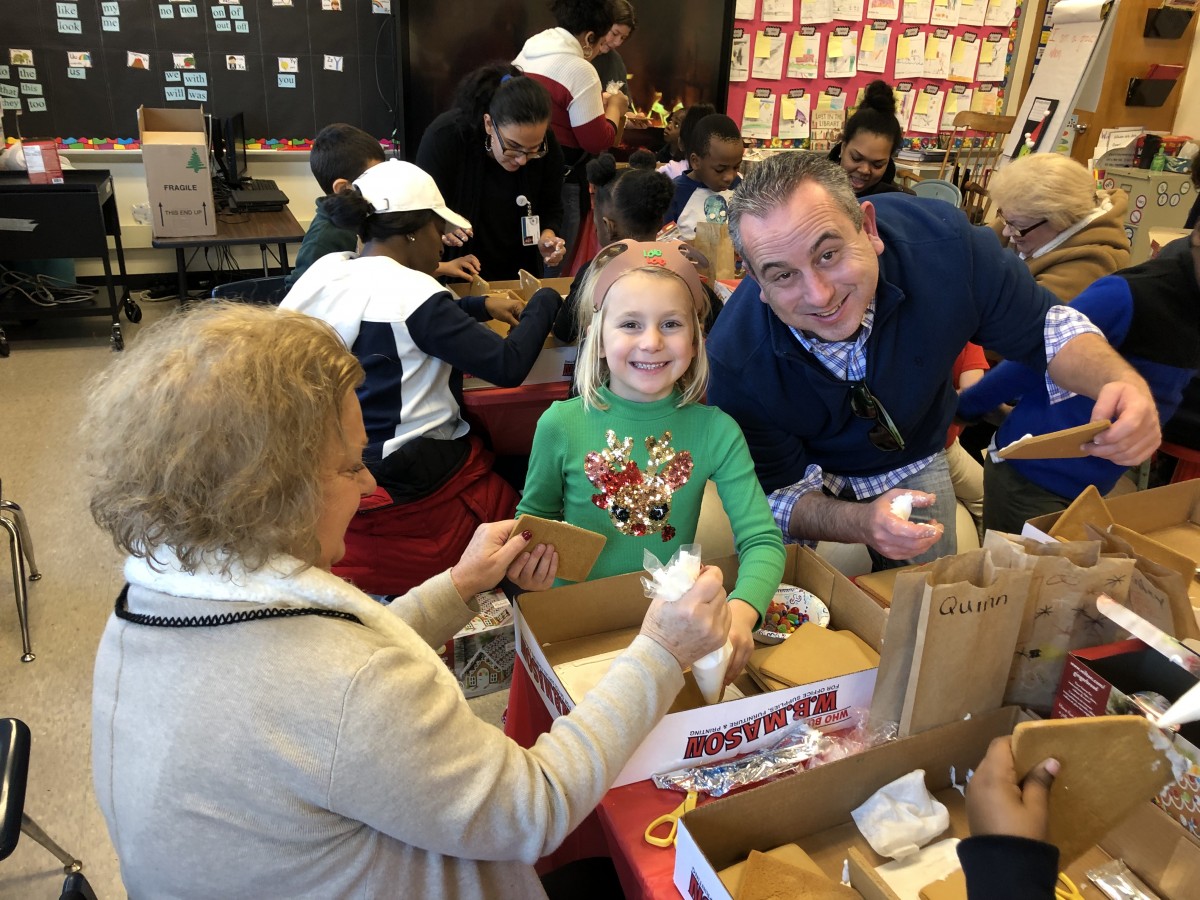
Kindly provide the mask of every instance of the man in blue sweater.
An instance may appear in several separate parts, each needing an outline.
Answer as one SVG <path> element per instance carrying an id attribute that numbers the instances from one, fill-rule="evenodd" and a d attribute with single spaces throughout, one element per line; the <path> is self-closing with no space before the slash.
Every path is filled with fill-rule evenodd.
<path id="1" fill-rule="evenodd" d="M 950 377 L 954 358 L 970 340 L 1046 374 L 1046 389 L 1059 399 L 1078 392 L 1096 400 L 1092 416 L 1116 421 L 1088 450 L 1124 466 L 1146 459 L 1160 441 L 1158 419 L 1147 383 L 1106 343 L 1093 324 L 1038 286 L 1016 255 L 1004 253 L 990 230 L 974 228 L 953 205 L 896 194 L 858 204 L 843 169 L 817 154 L 785 153 L 759 164 L 746 178 L 730 204 L 730 232 L 751 273 L 727 304 L 707 343 L 712 373 L 708 398 L 740 422 L 784 538 L 864 543 L 879 567 L 955 553 L 954 534 L 939 523 L 954 521 L 954 497 L 942 447 L 957 401 Z M 905 492 L 930 521 L 910 521 L 891 506 Z"/>
<path id="2" fill-rule="evenodd" d="M 1096 281 L 1074 300 L 1071 307 L 1084 313 L 1150 385 L 1162 423 L 1168 422 L 1178 408 L 1184 391 L 1200 364 L 1200 229 L 1197 225 L 1190 237 L 1190 252 L 1166 254 Z M 1027 519 L 1064 509 L 1090 484 L 1106 495 L 1126 469 L 1103 457 L 1005 461 L 990 455 L 985 465 L 984 527 L 1018 533 Z M 1092 412 L 1085 398 L 1075 397 L 1052 405 L 1040 376 L 1023 366 L 1006 360 L 960 397 L 959 416 L 971 421 L 1012 398 L 1021 399 L 996 434 L 994 447 L 1002 447 L 1026 434 L 1041 434 L 1088 423 Z"/>

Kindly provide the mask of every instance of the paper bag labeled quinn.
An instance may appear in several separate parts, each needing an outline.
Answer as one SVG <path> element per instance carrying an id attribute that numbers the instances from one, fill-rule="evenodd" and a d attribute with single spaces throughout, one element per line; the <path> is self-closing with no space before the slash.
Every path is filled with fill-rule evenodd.
<path id="1" fill-rule="evenodd" d="M 928 574 L 914 644 L 914 653 L 900 721 L 900 736 L 911 735 L 1000 706 L 1023 618 L 1031 580 L 1030 573 L 995 567 L 989 550 L 980 550 L 935 561 Z"/>
<path id="2" fill-rule="evenodd" d="M 570 581 L 585 581 L 606 542 L 605 536 L 570 524 L 530 515 L 522 515 L 517 520 L 509 537 L 530 530 L 533 535 L 529 542 L 530 548 L 540 544 L 552 545 L 559 556 L 557 577 Z"/>
<path id="3" fill-rule="evenodd" d="M 1011 743 L 1018 780 L 1047 758 L 1055 758 L 1061 766 L 1051 788 L 1046 841 L 1058 847 L 1063 868 L 1083 854 L 1137 806 L 1152 798 L 1175 778 L 1170 740 L 1141 716 L 1108 716 L 1093 718 L 1047 720 L 1017 724 Z"/>

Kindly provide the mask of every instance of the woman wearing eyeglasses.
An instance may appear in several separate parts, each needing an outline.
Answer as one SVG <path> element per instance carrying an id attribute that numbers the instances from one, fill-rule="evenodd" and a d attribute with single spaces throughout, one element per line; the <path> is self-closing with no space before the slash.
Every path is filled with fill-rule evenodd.
<path id="1" fill-rule="evenodd" d="M 1068 303 L 1093 282 L 1130 264 L 1129 240 L 1123 227 L 1129 199 L 1123 190 L 1098 191 L 1091 172 L 1074 160 L 1054 153 L 1041 153 L 1024 156 L 992 174 L 988 189 L 997 216 L 992 226 L 1004 244 L 1017 252 L 1025 261 L 1036 280 L 1063 301 Z"/>
<path id="2" fill-rule="evenodd" d="M 566 251 L 559 233 L 562 217 L 563 154 L 550 128 L 551 102 L 547 89 L 509 63 L 494 63 L 468 74 L 459 85 L 454 107 L 438 116 L 423 134 L 416 158 L 417 165 L 433 176 L 448 205 L 472 221 L 473 234 L 456 233 L 447 237 L 447 257 L 470 253 L 479 258 L 482 278 L 490 280 L 515 279 L 520 268 L 540 276 L 544 266 L 557 266 Z"/>

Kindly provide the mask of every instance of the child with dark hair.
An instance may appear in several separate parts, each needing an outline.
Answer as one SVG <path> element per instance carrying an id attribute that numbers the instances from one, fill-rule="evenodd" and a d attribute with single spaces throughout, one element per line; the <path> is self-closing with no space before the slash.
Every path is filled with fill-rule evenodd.
<path id="1" fill-rule="evenodd" d="M 676 142 L 677 148 L 667 160 L 660 158 L 659 162 L 665 162 L 657 168 L 673 180 L 687 171 L 689 167 L 688 156 L 686 148 L 696 127 L 703 118 L 716 113 L 715 107 L 709 103 L 700 103 L 673 112 L 670 118 L 678 121 Z"/>
<path id="2" fill-rule="evenodd" d="M 472 221 L 473 233 L 466 245 L 478 260 L 481 276 L 494 280 L 515 279 L 521 268 L 540 276 L 546 267 L 560 264 L 566 248 L 561 234 L 564 155 L 550 127 L 552 98 L 543 86 L 512 64 L 501 62 L 486 65 L 465 76 L 458 88 L 454 107 L 438 116 L 423 133 L 415 163 L 432 175 L 448 204 Z M 466 254 L 458 235 L 446 239 L 452 257 Z"/>
<path id="3" fill-rule="evenodd" d="M 854 193 L 860 198 L 887 192 L 912 192 L 895 182 L 896 169 L 894 158 L 901 148 L 903 134 L 896 116 L 897 107 L 892 87 L 880 79 L 868 84 L 862 101 L 846 123 L 841 141 L 832 148 L 828 158 L 839 163 L 849 176 Z"/>
<path id="4" fill-rule="evenodd" d="M 686 173 L 674 179 L 675 195 L 664 217 L 664 223 L 675 221 L 683 240 L 695 238 L 696 226 L 702 222 L 724 223 L 728 220 L 727 204 L 740 181 L 738 173 L 742 160 L 744 149 L 738 125 L 729 117 L 722 114 L 711 114 L 700 120 L 684 144 L 690 167 Z"/>
<path id="5" fill-rule="evenodd" d="M 420 582 L 458 558 L 477 524 L 510 516 L 516 495 L 491 468 L 492 456 L 472 434 L 459 405 L 463 370 L 503 386 L 517 386 L 529 374 L 562 301 L 552 289 L 540 289 L 527 304 L 501 296 L 456 298 L 433 278 L 443 247 L 442 235 L 455 228 L 469 229 L 471 223 L 447 206 L 431 176 L 413 164 L 392 159 L 373 167 L 326 201 L 327 212 L 333 223 L 362 237 L 362 253 L 330 253 L 316 262 L 285 297 L 281 306 L 321 318 L 332 326 L 363 365 L 366 379 L 357 391 L 369 441 L 362 458 L 393 504 L 410 504 L 436 497 L 435 508 L 391 521 L 393 541 L 357 517 L 347 536 L 347 555 L 341 564 L 363 590 L 389 594 Z M 514 325 L 506 338 L 481 324 L 491 317 Z"/>
<path id="6" fill-rule="evenodd" d="M 630 156 L 628 169 L 618 169 L 612 154 L 603 154 L 588 163 L 587 172 L 592 192 L 594 226 L 601 248 L 621 240 L 653 242 L 661 225 L 663 216 L 674 195 L 674 186 L 666 176 L 653 168 L 654 159 L 648 150 L 637 150 Z M 576 316 L 576 300 L 579 288 L 588 269 L 589 260 L 579 270 L 554 325 L 554 335 L 568 344 L 578 339 L 579 328 Z M 710 330 L 723 305 L 720 299 L 705 284 L 708 306 L 702 323 L 705 334 Z"/>
<path id="7" fill-rule="evenodd" d="M 332 221 L 325 208 L 328 200 L 372 167 L 385 161 L 386 157 L 379 141 L 367 132 L 347 123 L 334 123 L 323 128 L 314 139 L 310 154 L 310 168 L 325 196 L 317 200 L 316 211 L 298 251 L 294 267 L 284 282 L 285 291 L 290 290 L 313 263 L 327 254 L 356 251 L 359 239 L 355 232 L 338 226 Z M 469 280 L 478 270 L 478 262 L 473 256 L 465 256 L 459 261 L 439 265 L 437 274 Z"/>
<path id="8" fill-rule="evenodd" d="M 334 225 L 325 210 L 325 200 L 334 194 L 341 185 L 350 183 L 372 166 L 382 162 L 386 158 L 379 141 L 367 132 L 346 123 L 335 123 L 322 128 L 314 140 L 310 152 L 310 168 L 325 196 L 317 200 L 316 211 L 298 251 L 294 267 L 285 280 L 285 289 L 290 289 L 300 277 L 316 260 L 329 253 L 356 250 L 358 237 L 352 232 Z"/>
<path id="9" fill-rule="evenodd" d="M 680 129 L 687 112 L 685 107 L 680 106 L 671 111 L 664 124 L 664 143 L 657 153 L 656 162 L 661 163 L 666 163 L 682 160 L 683 154 L 680 142 Z"/>

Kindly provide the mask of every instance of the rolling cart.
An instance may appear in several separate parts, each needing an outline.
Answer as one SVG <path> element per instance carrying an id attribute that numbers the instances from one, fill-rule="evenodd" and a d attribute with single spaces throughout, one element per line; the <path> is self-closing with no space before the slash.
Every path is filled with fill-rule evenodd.
<path id="1" fill-rule="evenodd" d="M 47 318 L 110 315 L 112 322 L 110 341 L 115 352 L 124 349 L 119 313 L 135 324 L 141 317 L 140 307 L 130 297 L 112 177 L 108 170 L 66 170 L 63 184 L 31 184 L 25 172 L 0 172 L 0 258 L 13 261 L 60 258 L 98 258 L 102 260 L 109 302 L 106 307 L 96 302 L 41 306 L 13 294 L 0 295 L 0 321 L 29 321 Z M 110 235 L 114 241 L 121 281 L 121 297 L 117 292 L 110 261 L 108 242 Z M 0 357 L 9 355 L 8 339 L 0 326 Z"/>

